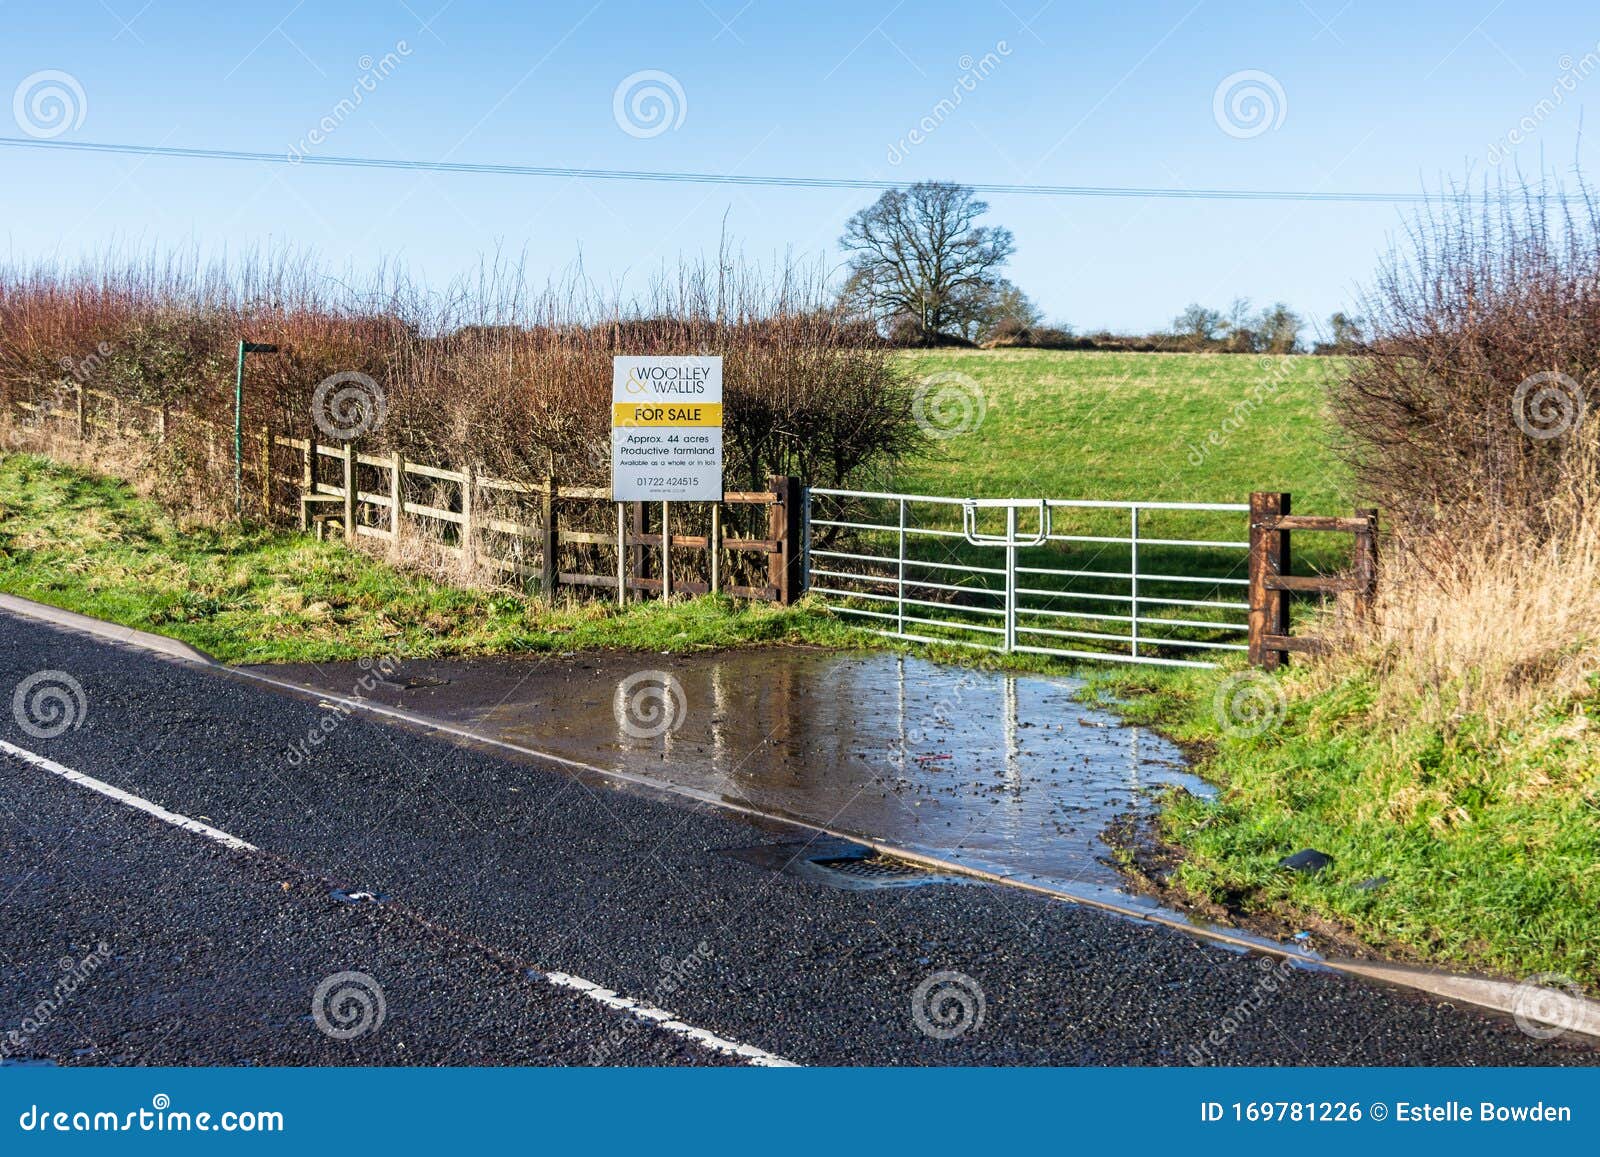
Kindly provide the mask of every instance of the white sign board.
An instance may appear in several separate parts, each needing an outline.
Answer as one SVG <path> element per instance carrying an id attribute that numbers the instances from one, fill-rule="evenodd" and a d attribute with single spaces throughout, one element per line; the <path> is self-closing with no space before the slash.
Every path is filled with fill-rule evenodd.
<path id="1" fill-rule="evenodd" d="M 614 357 L 612 428 L 613 501 L 719 501 L 723 493 L 722 466 L 722 357 L 675 357 Z"/>

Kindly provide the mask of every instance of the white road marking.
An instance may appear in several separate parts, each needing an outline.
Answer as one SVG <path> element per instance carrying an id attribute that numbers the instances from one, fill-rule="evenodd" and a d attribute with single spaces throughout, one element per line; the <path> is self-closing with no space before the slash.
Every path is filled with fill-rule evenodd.
<path id="1" fill-rule="evenodd" d="M 575 992 L 609 1008 L 686 1039 L 716 1053 L 736 1057 L 755 1067 L 798 1067 L 792 1062 L 754 1046 L 740 1043 L 684 1022 L 669 1011 L 626 997 L 583 978 L 567 973 L 530 970 L 527 974 L 560 989 Z M 178 813 L 9 742 L 0 739 L 0 752 L 154 817 L 170 825 L 201 836 L 231 850 L 249 854 L 260 854 L 260 848 L 224 831 Z"/>
<path id="2" fill-rule="evenodd" d="M 36 767 L 97 792 L 111 799 L 151 815 L 171 825 L 204 837 L 232 850 L 253 853 L 260 850 L 247 842 L 202 822 L 170 811 L 154 803 L 0 739 L 0 750 Z"/>
<path id="3" fill-rule="evenodd" d="M 754 1046 L 737 1043 L 686 1023 L 665 1010 L 641 1003 L 579 977 L 564 973 L 554 972 L 539 974 L 551 984 L 578 992 L 608 1007 L 695 1042 L 712 1051 L 742 1059 L 754 1067 L 797 1067 L 795 1063 Z"/>

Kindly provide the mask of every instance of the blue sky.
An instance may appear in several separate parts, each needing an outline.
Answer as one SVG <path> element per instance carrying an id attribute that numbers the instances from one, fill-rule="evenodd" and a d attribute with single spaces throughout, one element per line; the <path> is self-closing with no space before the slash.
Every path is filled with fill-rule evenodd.
<path id="1" fill-rule="evenodd" d="M 1600 15 L 1591 4 L 1303 2 L 1077 4 L 1036 0 L 631 3 L 509 4 L 438 0 L 238 5 L 112 0 L 48 4 L 7 0 L 0 52 L 0 135 L 208 148 L 607 168 L 1005 183 L 1415 192 L 1466 173 L 1494 173 L 1495 145 L 1527 174 L 1571 168 L 1584 103 L 1600 104 Z M 526 251 L 535 271 L 560 273 L 581 254 L 587 274 L 609 285 L 640 285 L 663 259 L 713 248 L 724 219 L 749 256 L 824 253 L 835 262 L 842 222 L 875 194 L 857 190 L 676 185 L 139 158 L 0 148 L 0 216 L 13 258 L 74 257 L 109 243 L 238 248 L 270 240 L 312 247 L 338 266 L 398 258 L 431 282 L 443 282 L 498 246 Z M 1080 327 L 1162 327 L 1190 300 L 1283 299 L 1315 318 L 1346 305 L 1409 210 L 1390 205 L 1079 199 L 990 194 L 991 219 L 1014 230 L 1019 248 L 1010 273 L 1053 317 Z M 614 111 L 619 84 L 644 71 L 661 73 L 673 110 L 667 127 Z M 1242 72 L 1272 106 L 1264 123 L 1216 106 L 1219 85 Z M 51 84 L 68 94 L 66 124 L 28 101 Z M 958 108 L 937 111 L 967 75 Z M 907 139 L 925 117 L 933 127 L 918 144 Z M 338 110 L 367 76 L 358 107 Z M 307 137 L 325 118 L 333 126 L 317 144 Z M 1593 135 L 1580 153 L 1594 169 Z"/>

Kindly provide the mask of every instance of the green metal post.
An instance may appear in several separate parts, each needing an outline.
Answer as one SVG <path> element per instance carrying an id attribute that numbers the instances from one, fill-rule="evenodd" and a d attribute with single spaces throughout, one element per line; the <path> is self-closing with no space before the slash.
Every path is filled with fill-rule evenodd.
<path id="1" fill-rule="evenodd" d="M 242 340 L 238 343 L 236 367 L 235 409 L 234 420 L 235 495 L 236 517 L 242 518 L 242 413 L 244 370 L 247 343 Z"/>
<path id="2" fill-rule="evenodd" d="M 248 353 L 278 353 L 278 345 L 259 343 L 240 340 L 237 352 L 234 425 L 235 497 L 236 517 L 242 518 L 242 414 L 245 360 Z"/>

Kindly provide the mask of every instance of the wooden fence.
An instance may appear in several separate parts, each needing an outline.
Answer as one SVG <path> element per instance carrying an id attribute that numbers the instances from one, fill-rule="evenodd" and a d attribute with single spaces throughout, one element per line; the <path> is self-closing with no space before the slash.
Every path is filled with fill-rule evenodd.
<path id="1" fill-rule="evenodd" d="M 457 470 L 407 460 L 400 451 L 368 455 L 349 443 L 325 444 L 313 438 L 273 437 L 273 445 L 297 452 L 301 462 L 300 477 L 272 474 L 264 484 L 264 502 L 270 504 L 272 481 L 298 488 L 299 525 L 323 535 L 330 526 L 350 541 L 361 535 L 387 540 L 397 548 L 409 533 L 462 561 L 465 567 L 483 566 L 537 582 L 540 592 L 550 597 L 562 586 L 604 589 L 624 602 L 629 592 L 641 596 L 716 593 L 789 605 L 800 596 L 802 489 L 797 478 L 770 477 L 768 491 L 726 491 L 720 503 L 692 503 L 709 509 L 709 530 L 703 536 L 650 530 L 651 515 L 658 510 L 661 528 L 671 527 L 674 503 L 614 503 L 608 488 L 561 483 L 553 479 L 532 483 L 493 478 L 468 467 Z M 587 530 L 564 526 L 559 503 L 575 501 L 613 507 L 607 520 L 615 530 Z M 616 567 L 608 573 L 560 567 L 563 546 L 612 548 Z M 765 537 L 746 537 L 724 533 L 725 506 L 765 507 Z M 765 555 L 764 584 L 728 582 L 723 561 L 728 554 Z M 507 495 L 538 506 L 532 521 L 500 516 L 486 498 Z M 433 501 L 415 501 L 408 495 L 413 478 L 435 484 Z M 382 482 L 375 488 L 363 488 L 358 477 L 361 467 L 376 471 Z M 486 551 L 481 540 L 484 535 L 503 536 L 510 550 Z M 686 568 L 705 577 L 680 577 L 686 558 L 702 557 L 705 565 Z M 324 479 L 326 462 L 335 465 L 334 480 Z"/>
<path id="2" fill-rule="evenodd" d="M 1248 660 L 1254 665 L 1274 670 L 1293 653 L 1314 653 L 1324 648 L 1323 640 L 1313 637 L 1297 637 L 1291 634 L 1290 603 L 1293 594 L 1353 594 L 1356 615 L 1365 617 L 1376 593 L 1378 512 L 1372 509 L 1357 510 L 1353 517 L 1293 516 L 1290 493 L 1256 492 L 1250 496 L 1248 595 L 1249 611 Z M 1355 550 L 1351 570 L 1346 574 L 1298 576 L 1291 573 L 1291 535 L 1293 531 L 1349 533 L 1355 535 Z"/>

